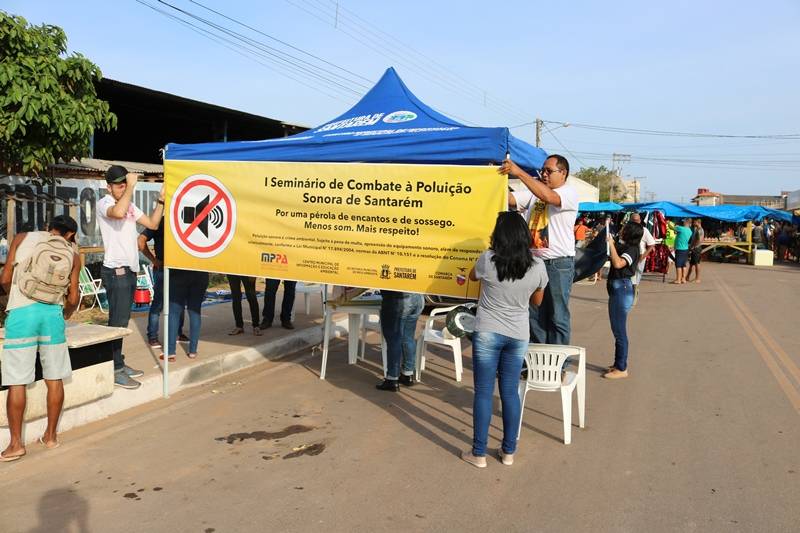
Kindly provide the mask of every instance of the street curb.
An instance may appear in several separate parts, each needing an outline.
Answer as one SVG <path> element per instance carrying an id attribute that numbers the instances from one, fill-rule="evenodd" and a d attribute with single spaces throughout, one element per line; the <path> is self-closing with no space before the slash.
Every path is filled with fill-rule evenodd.
<path id="1" fill-rule="evenodd" d="M 252 366 L 268 361 L 278 361 L 301 351 L 310 349 L 322 343 L 323 339 L 322 325 L 317 325 L 312 327 L 300 329 L 278 338 L 268 340 L 260 344 L 211 357 L 190 366 L 182 366 L 170 365 L 169 378 L 169 393 L 173 394 L 188 388 L 201 385 Z M 58 428 L 60 433 L 106 418 L 114 414 L 163 398 L 163 386 L 161 373 L 147 375 L 140 379 L 142 386 L 135 390 L 126 390 L 115 388 L 115 392 L 110 396 L 85 404 L 66 409 L 62 413 Z M 46 428 L 46 417 L 26 422 L 23 427 L 23 441 L 27 444 L 34 442 L 43 434 Z M 333 322 L 332 337 L 336 338 L 345 335 L 348 329 L 348 320 L 346 316 Z M 0 449 L 4 449 L 8 444 L 10 436 L 6 429 L 0 432 Z"/>

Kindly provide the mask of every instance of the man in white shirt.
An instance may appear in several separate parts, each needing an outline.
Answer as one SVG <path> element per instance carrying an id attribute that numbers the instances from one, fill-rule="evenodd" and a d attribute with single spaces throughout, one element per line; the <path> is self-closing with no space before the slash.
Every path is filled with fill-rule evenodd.
<path id="1" fill-rule="evenodd" d="M 104 248 L 104 258 L 101 270 L 101 278 L 106 291 L 109 308 L 108 326 L 127 327 L 130 319 L 137 274 L 139 270 L 139 259 L 137 223 L 156 231 L 163 217 L 164 195 L 163 186 L 156 206 L 151 215 L 146 215 L 132 203 L 133 194 L 138 178 L 137 174 L 130 173 L 122 166 L 112 165 L 106 173 L 107 189 L 109 193 L 97 202 L 98 223 L 101 231 Z M 138 388 L 142 384 L 131 378 L 143 376 L 143 372 L 131 368 L 125 365 L 121 339 L 111 342 L 115 373 L 115 385 L 123 388 L 132 389 Z"/>
<path id="2" fill-rule="evenodd" d="M 530 306 L 530 326 L 531 342 L 566 345 L 570 344 L 571 333 L 569 299 L 573 282 L 575 249 L 574 228 L 578 207 L 578 195 L 574 188 L 568 185 L 569 165 L 567 159 L 559 155 L 550 155 L 541 170 L 539 179 L 534 178 L 509 159 L 503 162 L 499 172 L 519 179 L 529 190 L 509 192 L 509 207 L 523 213 L 531 228 L 534 255 L 544 261 L 549 281 L 545 290 L 543 302 L 539 307 Z"/>

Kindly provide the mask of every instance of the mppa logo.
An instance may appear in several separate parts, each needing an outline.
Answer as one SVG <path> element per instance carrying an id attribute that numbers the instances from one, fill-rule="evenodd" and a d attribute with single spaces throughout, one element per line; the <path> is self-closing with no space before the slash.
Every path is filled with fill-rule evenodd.
<path id="1" fill-rule="evenodd" d="M 261 263 L 288 264 L 288 256 L 283 254 L 269 253 L 261 253 Z"/>
<path id="2" fill-rule="evenodd" d="M 403 111 L 396 111 L 389 114 L 383 118 L 383 122 L 388 123 L 399 123 L 411 121 L 417 119 L 417 114 L 411 111 L 401 110 Z"/>

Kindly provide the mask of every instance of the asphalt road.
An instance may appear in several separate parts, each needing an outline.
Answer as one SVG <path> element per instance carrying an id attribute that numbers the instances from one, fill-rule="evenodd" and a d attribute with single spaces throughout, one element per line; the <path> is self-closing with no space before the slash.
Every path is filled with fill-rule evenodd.
<path id="1" fill-rule="evenodd" d="M 396 394 L 377 391 L 379 351 L 371 347 L 367 362 L 346 366 L 343 341 L 332 352 L 327 381 L 318 380 L 319 353 L 304 353 L 282 363 L 270 363 L 62 435 L 63 445 L 54 452 L 31 446 L 25 460 L 0 466 L 0 531 L 167 531 L 172 532 L 301 531 L 798 531 L 800 495 L 800 335 L 797 330 L 800 269 L 787 266 L 765 269 L 734 265 L 708 265 L 701 285 L 672 286 L 654 278 L 643 281 L 641 300 L 630 317 L 631 338 L 630 379 L 611 382 L 601 379 L 601 369 L 611 362 L 612 346 L 604 286 L 576 286 L 572 296 L 574 342 L 588 350 L 587 428 L 573 428 L 572 445 L 562 443 L 560 398 L 557 394 L 530 393 L 516 463 L 510 468 L 491 458 L 487 469 L 477 470 L 456 458 L 471 442 L 472 363 L 466 351 L 464 382 L 458 385 L 445 352 L 436 350 L 420 385 Z M 494 418 L 490 446 L 498 446 L 501 420 Z"/>

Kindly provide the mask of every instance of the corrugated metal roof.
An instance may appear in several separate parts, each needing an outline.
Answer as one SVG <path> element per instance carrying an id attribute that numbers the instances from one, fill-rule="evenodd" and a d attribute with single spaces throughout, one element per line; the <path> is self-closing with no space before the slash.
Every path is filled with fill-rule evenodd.
<path id="1" fill-rule="evenodd" d="M 61 162 L 51 165 L 51 168 L 55 169 L 81 171 L 91 171 L 103 173 L 112 165 L 120 165 L 125 167 L 129 172 L 140 173 L 147 175 L 163 175 L 164 170 L 162 164 L 157 164 L 123 161 L 117 161 L 87 158 L 83 158 L 79 160 L 73 160 L 68 163 Z"/>

